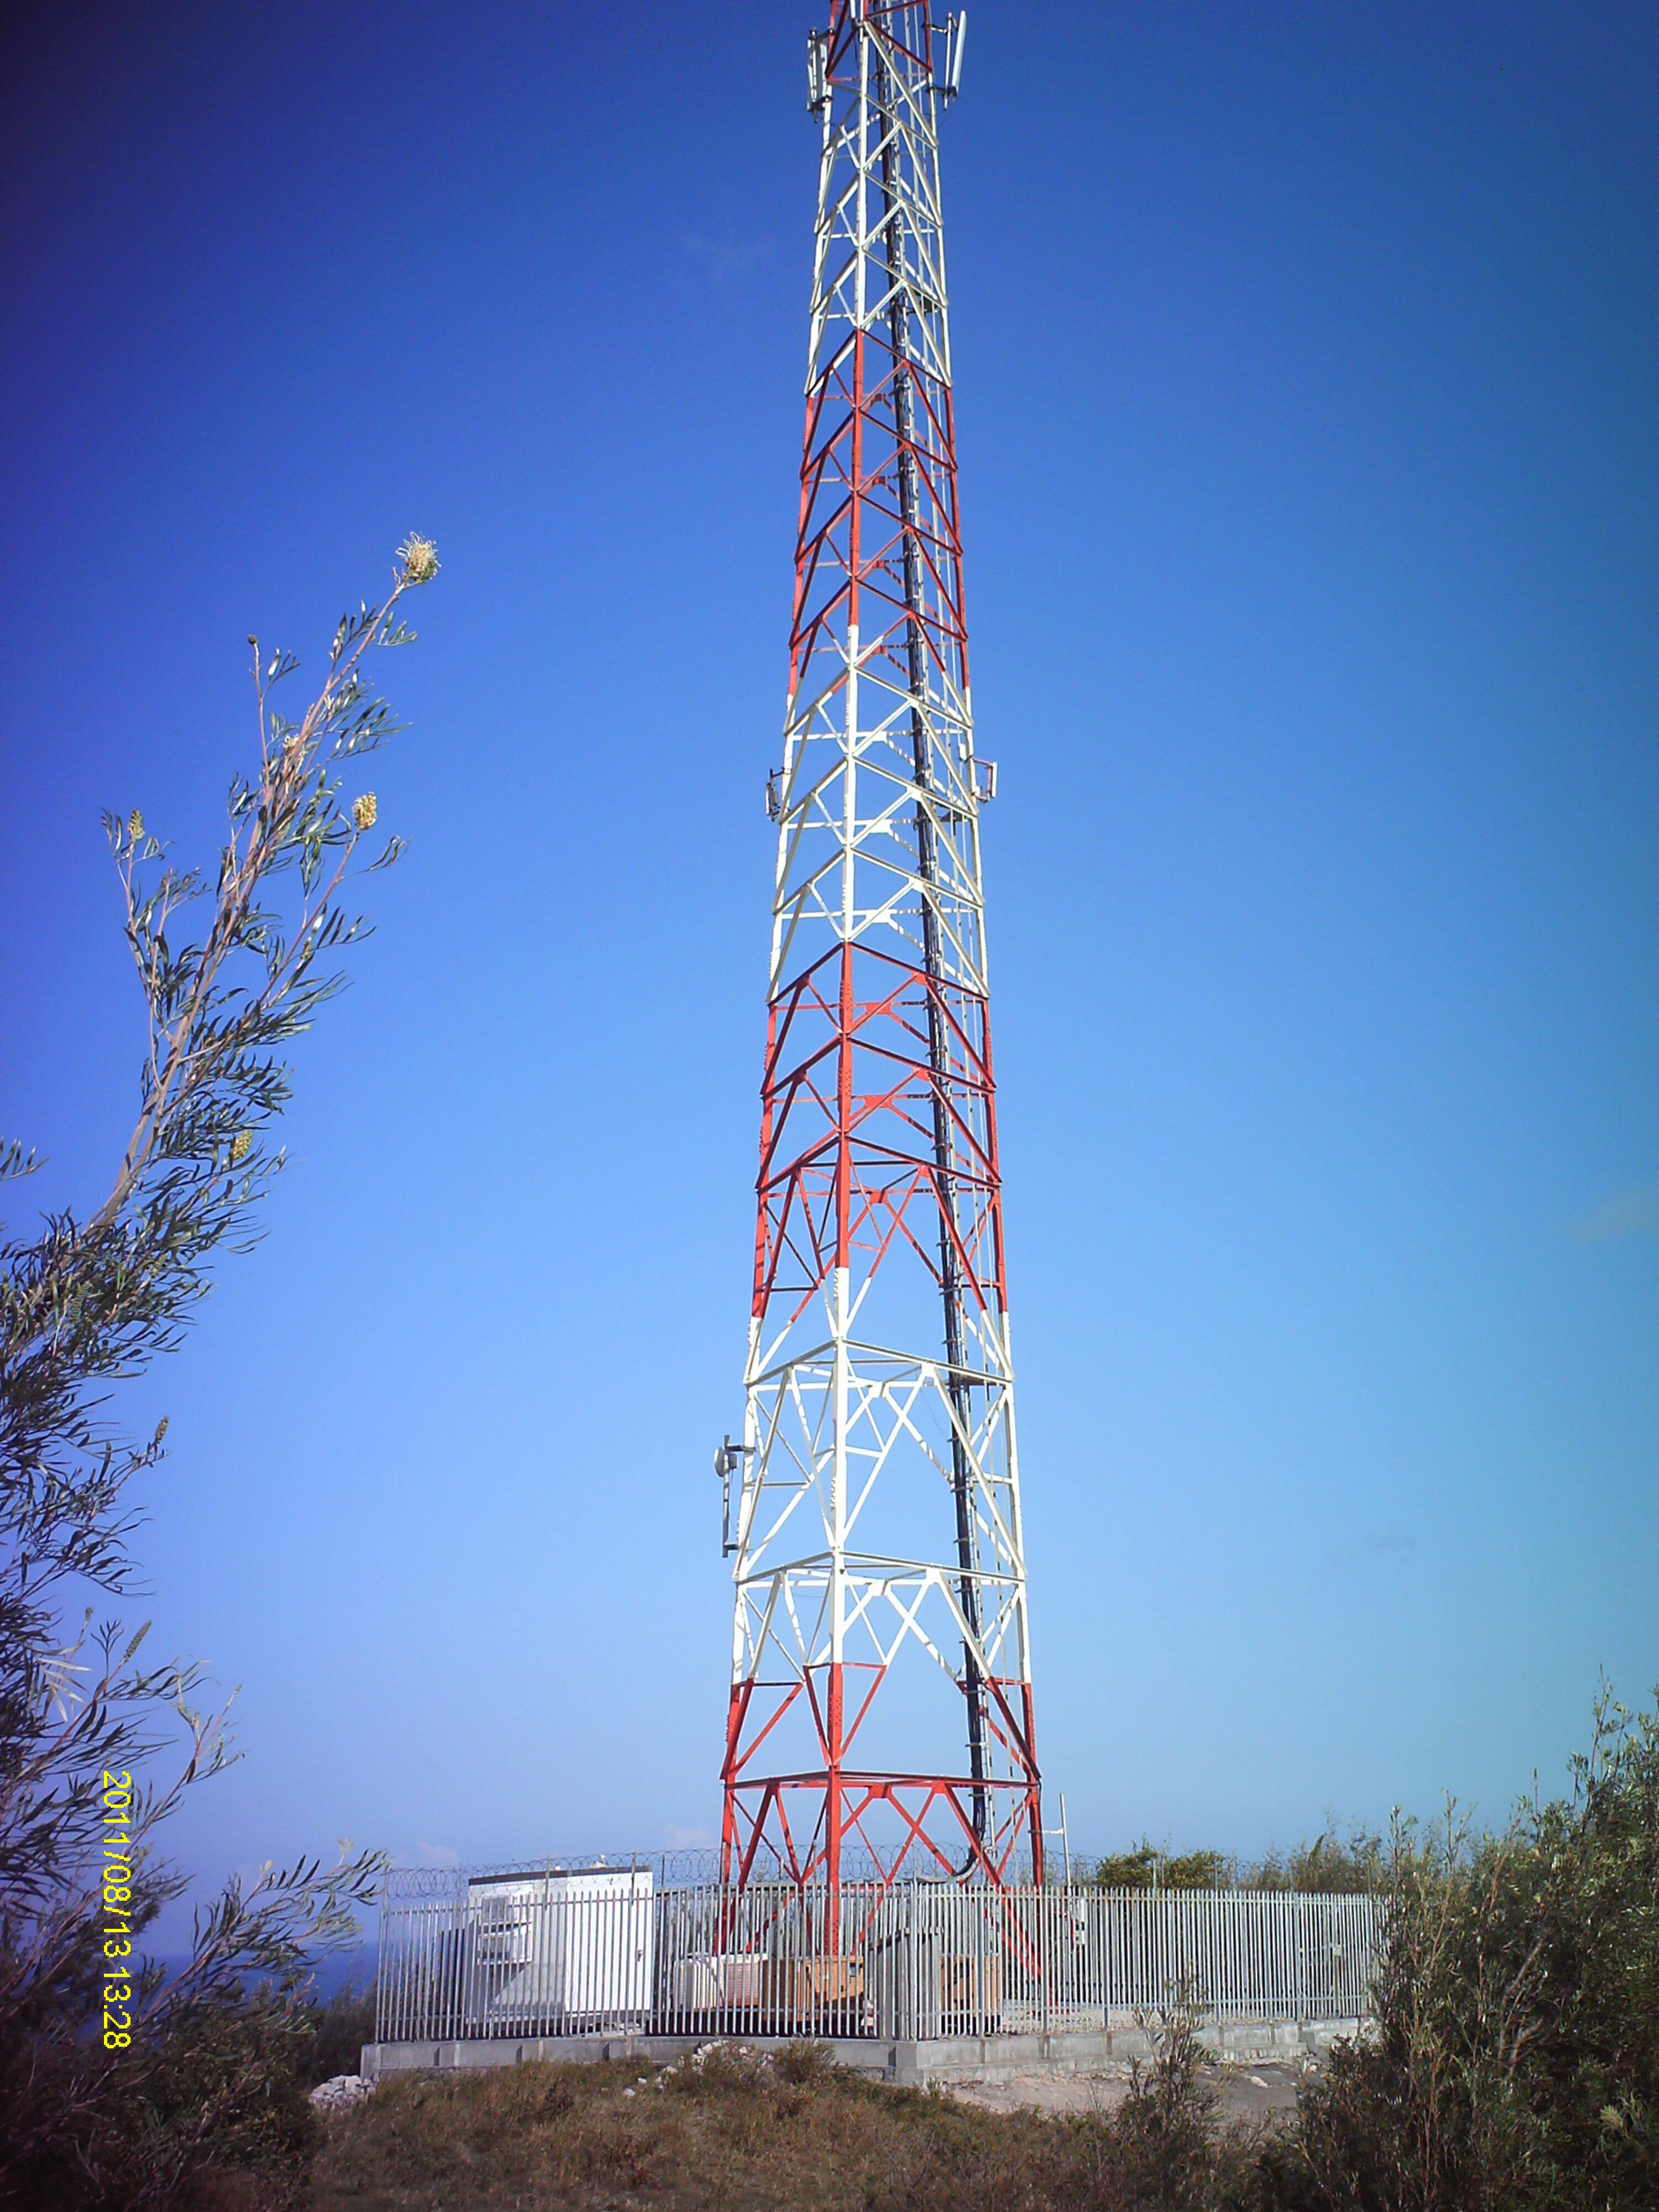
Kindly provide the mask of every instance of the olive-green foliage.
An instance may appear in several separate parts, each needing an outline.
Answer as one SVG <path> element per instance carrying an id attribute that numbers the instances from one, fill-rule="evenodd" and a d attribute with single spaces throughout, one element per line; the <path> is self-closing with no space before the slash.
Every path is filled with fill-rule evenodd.
<path id="1" fill-rule="evenodd" d="M 1092 1864 L 1088 1878 L 1093 1885 L 1104 1888 L 1151 1889 L 1154 1887 L 1187 1890 L 1225 1888 L 1233 1885 L 1234 1863 L 1220 1852 L 1204 1849 L 1176 1855 L 1158 1848 L 1144 1837 L 1139 1844 L 1125 1851 L 1103 1856 Z"/>
<path id="2" fill-rule="evenodd" d="M 1359 1829 L 1353 1830 L 1345 1843 L 1329 1828 L 1310 1843 L 1305 1841 L 1286 1853 L 1273 1846 L 1260 1862 L 1243 1862 L 1213 1849 L 1198 1849 L 1174 1854 L 1143 1838 L 1137 1846 L 1094 1861 L 1086 1879 L 1103 1888 L 1196 1890 L 1234 1888 L 1328 1893 L 1356 1893 L 1379 1889 L 1386 1878 L 1386 1863 L 1381 1838 Z"/>
<path id="3" fill-rule="evenodd" d="M 1376 2039 L 1341 2048 L 1323 2078 L 1304 2098 L 1294 2137 L 1270 2163 L 1274 2202 L 1305 2212 L 1644 2212 L 1659 2204 L 1659 1714 L 1629 1714 L 1605 1696 L 1597 1707 L 1591 1751 L 1575 1761 L 1571 1797 L 1524 1806 L 1503 1836 L 1472 1838 L 1452 1812 L 1431 1836 L 1405 1822 L 1396 1830 L 1389 1871 L 1387 1937 L 1376 1995 Z"/>
<path id="4" fill-rule="evenodd" d="M 5 2201 L 40 2212 L 178 2212 L 212 2197 L 212 2176 L 232 2169 L 249 2176 L 252 2189 L 240 2201 L 275 2209 L 299 2202 L 320 2132 L 307 2097 L 314 2031 L 304 2006 L 276 1991 L 246 1992 L 233 1989 L 168 2013 L 162 2031 L 117 2054 L 82 2051 L 52 2039 L 27 2051 L 12 2038 L 0 2047 L 0 2099 L 12 2139 L 4 2163 Z"/>
<path id="5" fill-rule="evenodd" d="M 1196 2014 L 1182 2005 L 1145 2022 L 1153 2037 L 1154 2057 L 1150 2066 L 1135 2065 L 1127 2097 L 1100 2130 L 1110 2163 L 1116 2166 L 1115 2200 L 1128 2205 L 1159 2208 L 1159 2212 L 1216 2212 L 1241 2198 L 1251 2178 L 1253 2146 L 1239 2136 L 1218 2129 L 1213 2073 L 1198 2038 Z"/>
<path id="6" fill-rule="evenodd" d="M 119 1601 L 135 1588 L 130 1540 L 143 1510 L 131 1488 L 161 1458 L 166 1422 L 148 1440 L 127 1441 L 109 1425 L 109 1394 L 179 1343 L 219 1253 L 252 1242 L 252 1206 L 283 1161 L 270 1139 L 289 1093 L 284 1049 L 345 981 L 331 963 L 366 929 L 342 902 L 349 879 L 397 858 L 395 837 L 371 858 L 362 839 L 378 818 L 374 794 L 345 784 L 397 726 L 366 679 L 373 653 L 408 640 L 398 602 L 436 571 L 429 544 L 409 539 L 386 599 L 340 621 L 320 690 L 296 722 L 281 715 L 272 695 L 297 666 L 290 654 L 254 655 L 258 760 L 230 786 L 228 835 L 212 871 L 176 866 L 137 810 L 106 818 L 149 1030 L 136 1123 L 102 1205 L 85 1216 L 64 1208 L 19 1236 L 0 1230 L 0 2206 L 146 2203 L 130 2160 L 147 2142 L 175 2203 L 185 2187 L 173 2151 L 280 2164 L 294 2152 L 292 2049 L 307 2044 L 304 1958 L 354 1940 L 353 1909 L 378 1887 L 379 1854 L 348 1855 L 328 1872 L 310 1859 L 228 1886 L 198 1917 L 190 1960 L 166 1982 L 136 1954 L 144 1929 L 187 1883 L 161 1850 L 160 1832 L 188 1790 L 229 1762 L 227 1714 L 194 1709 L 204 1671 L 191 1662 L 146 1663 L 143 1629 L 74 1615 L 88 1592 Z M 106 1941 L 101 1898 L 106 1847 L 125 1853 L 112 1899 L 131 1925 Z M 0 1141 L 0 1186 L 29 1176 L 36 1162 L 20 1143 Z M 105 1963 L 119 1979 L 110 2034 L 132 2037 L 125 2049 L 104 2045 Z M 190 2112 L 216 2115 L 204 2135 Z"/>
<path id="7" fill-rule="evenodd" d="M 375 2040 L 375 1992 L 373 1985 L 361 1992 L 349 1981 L 328 2001 L 307 2006 L 311 2034 L 302 2071 L 308 2087 L 339 2075 L 358 2073 L 362 2046 Z"/>
<path id="8" fill-rule="evenodd" d="M 1329 1828 L 1310 1842 L 1304 1841 L 1285 1854 L 1272 1846 L 1261 1861 L 1242 1870 L 1240 1886 L 1249 1889 L 1330 1894 L 1355 1894 L 1382 1890 L 1387 1881 L 1387 1858 L 1381 1837 L 1356 1827 L 1345 1843 Z"/>

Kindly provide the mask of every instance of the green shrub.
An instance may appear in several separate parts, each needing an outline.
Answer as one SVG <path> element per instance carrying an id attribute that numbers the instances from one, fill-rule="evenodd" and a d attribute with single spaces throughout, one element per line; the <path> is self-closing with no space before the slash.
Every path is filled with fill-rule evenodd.
<path id="1" fill-rule="evenodd" d="M 227 833 L 215 867 L 177 865 L 137 809 L 105 817 L 149 1027 L 137 1120 L 102 1204 L 88 1214 L 62 1206 L 20 1234 L 0 1223 L 0 2207 L 184 2205 L 198 2170 L 228 2162 L 276 2172 L 301 2154 L 310 2124 L 297 2053 L 317 2043 L 301 1995 L 307 1959 L 349 1943 L 385 1862 L 371 1851 L 325 1870 L 313 1858 L 229 1883 L 198 1916 L 190 1959 L 170 1976 L 145 1963 L 141 1942 L 159 1911 L 190 1886 L 162 1850 L 167 1825 L 191 1790 L 232 1762 L 227 1708 L 197 1711 L 202 1668 L 144 1657 L 147 1627 L 94 1621 L 96 1603 L 136 1594 L 131 1538 L 143 1516 L 137 1486 L 163 1455 L 165 1419 L 148 1440 L 125 1438 L 108 1421 L 109 1392 L 177 1347 L 209 1286 L 216 1253 L 245 1249 L 256 1232 L 253 1208 L 284 1160 L 274 1128 L 290 1096 L 283 1050 L 344 982 L 331 963 L 367 927 L 343 903 L 349 878 L 396 860 L 397 838 L 368 856 L 378 802 L 355 785 L 364 758 L 398 727 L 367 680 L 374 653 L 409 640 L 398 603 L 437 570 L 431 544 L 411 536 L 400 548 L 390 592 L 337 624 L 321 690 L 295 723 L 278 712 L 295 656 L 253 654 L 260 757 L 231 783 Z M 40 1164 L 20 1141 L 0 1139 L 0 1196 Z M 133 2166 L 151 2146 L 154 2173 Z"/>
<path id="2" fill-rule="evenodd" d="M 358 2073 L 362 2046 L 374 2040 L 376 1998 L 374 1984 L 362 1992 L 349 1980 L 325 2002 L 307 2006 L 311 2038 L 302 2065 L 302 2075 L 307 2088 L 339 2075 Z"/>
<path id="3" fill-rule="evenodd" d="M 1523 1806 L 1504 1836 L 1473 1838 L 1452 1812 L 1433 1837 L 1400 1823 L 1389 1867 L 1388 1929 L 1376 1988 L 1375 2040 L 1340 2046 L 1326 2075 L 1304 2095 L 1294 2135 L 1267 2160 L 1272 2203 L 1316 2212 L 1650 2212 L 1659 2201 L 1659 1715 L 1630 1715 L 1605 1696 L 1597 1707 L 1591 1752 L 1574 1762 L 1571 1798 Z"/>
<path id="4" fill-rule="evenodd" d="M 13 2041 L 0 2045 L 0 2108 L 5 2111 L 9 2148 L 0 2174 L 0 2202 L 36 2212 L 182 2212 L 225 2200 L 228 2187 L 248 2212 L 274 2212 L 300 2202 L 320 2132 L 308 2102 L 306 2062 L 313 2035 L 304 2007 L 276 1991 L 219 1996 L 173 2010 L 163 2034 L 112 2055 L 90 2045 L 43 2041 L 27 2052 Z"/>
<path id="5" fill-rule="evenodd" d="M 1151 1889 L 1154 1887 L 1188 1890 L 1225 1888 L 1234 1885 L 1234 1863 L 1223 1853 L 1205 1849 L 1176 1855 L 1162 1850 L 1143 1837 L 1140 1844 L 1126 1851 L 1106 1856 L 1094 1863 L 1088 1877 L 1091 1883 L 1103 1888 Z"/>
<path id="6" fill-rule="evenodd" d="M 1305 1841 L 1285 1855 L 1272 1846 L 1261 1861 L 1243 1871 L 1239 1886 L 1259 1891 L 1281 1891 L 1327 1894 L 1357 1894 L 1382 1889 L 1388 1879 L 1388 1859 L 1381 1837 L 1356 1827 L 1344 1844 L 1331 1828 L 1322 1832 L 1310 1844 Z"/>
<path id="7" fill-rule="evenodd" d="M 1133 2066 L 1129 2094 L 1100 2130 L 1104 2153 L 1096 2177 L 1097 2193 L 1108 2204 L 1158 2208 L 1158 2212 L 1213 2212 L 1241 2183 L 1249 2159 L 1238 2140 L 1217 2129 L 1218 2095 L 1210 2063 L 1198 2039 L 1196 2012 L 1185 2002 L 1167 2014 L 1142 2021 L 1154 2044 L 1152 2062 Z"/>
<path id="8" fill-rule="evenodd" d="M 1380 1837 L 1356 1827 L 1344 1844 L 1332 1828 L 1285 1852 L 1273 1845 L 1260 1862 L 1244 1862 L 1211 1848 L 1172 1854 L 1143 1838 L 1138 1846 L 1093 1861 L 1085 1879 L 1102 1888 L 1194 1890 L 1236 1888 L 1332 1894 L 1361 1893 L 1382 1888 L 1387 1879 L 1387 1859 Z"/>

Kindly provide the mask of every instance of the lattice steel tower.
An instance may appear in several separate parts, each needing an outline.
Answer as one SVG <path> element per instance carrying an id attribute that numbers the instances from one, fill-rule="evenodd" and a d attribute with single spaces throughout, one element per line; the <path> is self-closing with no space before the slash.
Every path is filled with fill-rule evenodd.
<path id="1" fill-rule="evenodd" d="M 1023 1860 L 1041 1880 L 1042 1844 L 984 944 L 978 818 L 995 774 L 974 751 L 963 610 L 937 130 L 959 77 L 965 21 L 933 22 L 919 0 L 834 0 L 830 29 L 809 41 L 809 103 L 823 131 L 784 762 L 768 786 L 778 836 L 744 1442 L 722 1448 L 736 1601 L 721 1850 L 730 1881 L 781 1872 L 836 1882 L 872 1856 L 883 1869 L 1006 1881 Z"/>

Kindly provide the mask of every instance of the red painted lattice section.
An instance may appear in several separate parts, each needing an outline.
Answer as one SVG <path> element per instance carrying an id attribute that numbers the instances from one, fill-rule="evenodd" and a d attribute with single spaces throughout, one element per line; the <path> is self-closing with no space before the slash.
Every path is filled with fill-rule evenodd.
<path id="1" fill-rule="evenodd" d="M 907 1269 L 946 1312 L 945 1355 L 968 1375 L 963 1332 L 999 1326 L 1006 1302 L 993 1066 L 978 921 L 977 828 L 969 799 L 973 776 L 954 429 L 942 298 L 929 292 L 937 178 L 916 153 L 933 151 L 917 116 L 934 117 L 932 33 L 923 6 L 836 0 L 823 56 L 830 104 L 821 242 L 837 203 L 842 146 L 854 203 L 848 266 L 861 258 L 870 313 L 824 349 L 807 392 L 790 665 L 791 725 L 798 763 L 848 727 L 888 717 L 887 759 L 860 775 L 914 785 L 860 866 L 924 886 L 882 927 L 825 909 L 775 980 L 768 1011 L 752 1308 L 763 1340 L 799 1322 L 838 1267 L 865 1286 L 888 1270 Z M 1041 1879 L 1040 1786 L 1029 1681 L 963 1673 L 983 1757 L 976 1773 L 943 1756 L 933 1771 L 874 1771 L 858 1763 L 858 1737 L 884 1690 L 884 1668 L 847 1662 L 733 1685 L 725 1753 L 723 1851 L 728 1879 L 744 1881 L 759 1868 L 838 1881 L 845 1851 L 861 1844 L 890 1871 L 950 1872 L 1005 1882 L 1022 1852 Z M 806 1715 L 817 1754 L 789 1771 L 765 1771 L 783 1729 Z M 872 715 L 851 714 L 847 689 L 854 674 L 877 702 Z M 869 1825 L 878 1809 L 888 1824 L 884 1844 Z"/>

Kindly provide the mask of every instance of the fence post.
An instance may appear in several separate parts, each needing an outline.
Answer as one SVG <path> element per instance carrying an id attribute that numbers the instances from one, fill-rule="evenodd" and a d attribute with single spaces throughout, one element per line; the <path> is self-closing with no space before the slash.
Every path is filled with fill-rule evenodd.
<path id="1" fill-rule="evenodd" d="M 1046 2039 L 1051 2027 L 1050 1990 L 1054 1960 L 1055 1947 L 1052 1940 L 1050 1905 L 1054 1893 L 1046 1887 L 1036 1893 L 1038 1929 L 1037 1959 L 1041 1984 L 1040 2016 L 1042 2033 Z"/>

